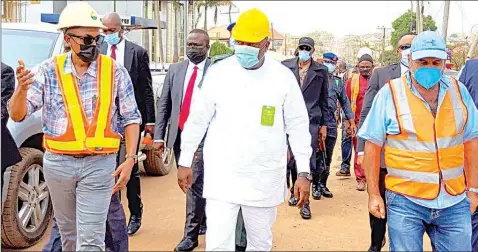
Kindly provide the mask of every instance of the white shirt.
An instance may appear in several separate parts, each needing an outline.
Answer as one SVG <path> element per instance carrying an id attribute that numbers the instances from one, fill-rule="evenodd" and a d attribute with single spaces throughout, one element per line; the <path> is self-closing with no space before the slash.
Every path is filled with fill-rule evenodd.
<path id="1" fill-rule="evenodd" d="M 116 63 L 117 61 L 120 65 L 124 66 L 125 47 L 125 40 L 124 38 L 115 46 L 117 47 L 115 51 L 116 55 Z M 112 45 L 108 44 L 107 55 L 111 57 L 112 50 L 111 49 Z"/>
<path id="2" fill-rule="evenodd" d="M 190 61 L 189 62 L 184 81 L 182 102 L 183 101 L 188 87 L 189 81 L 194 71 L 194 67 L 196 66 L 198 67 L 196 80 L 195 81 L 192 99 L 191 106 L 194 101 L 196 96 L 199 91 L 199 86 L 198 86 L 201 81 L 203 77 L 204 70 L 206 61 L 206 59 L 196 65 Z"/>
<path id="3" fill-rule="evenodd" d="M 209 69 L 182 133 L 181 154 L 178 164 L 187 167 L 191 167 L 194 155 L 199 144 L 207 131 L 204 147 L 204 189 L 202 197 L 255 207 L 272 207 L 281 204 L 287 197 L 286 178 L 287 150 L 286 133 L 289 137 L 289 142 L 297 164 L 298 172 L 310 172 L 309 162 L 312 151 L 308 112 L 299 86 L 293 73 L 279 62 L 266 56 L 264 65 L 256 70 L 247 70 L 240 66 L 235 56 L 212 65 Z M 264 111 L 263 106 L 275 107 L 271 126 L 264 126 L 261 119 Z"/>

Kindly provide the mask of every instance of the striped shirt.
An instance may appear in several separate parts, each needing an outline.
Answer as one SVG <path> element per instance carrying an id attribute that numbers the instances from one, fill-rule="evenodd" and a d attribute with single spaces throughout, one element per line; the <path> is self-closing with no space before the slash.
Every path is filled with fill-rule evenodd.
<path id="1" fill-rule="evenodd" d="M 43 107 L 42 112 L 43 132 L 48 135 L 54 137 L 60 136 L 66 132 L 68 121 L 67 114 L 62 95 L 57 78 L 54 65 L 54 58 L 51 58 L 39 64 L 34 78 L 35 82 L 30 87 L 27 93 L 27 117 Z M 141 115 L 138 109 L 135 99 L 134 91 L 132 82 L 126 69 L 122 66 L 115 62 L 114 84 L 113 101 L 111 112 L 111 127 L 114 132 L 121 133 L 118 129 L 118 115 L 121 114 L 121 122 L 124 126 L 141 123 Z M 79 91 L 88 122 L 90 123 L 94 115 L 98 97 L 97 82 L 97 61 L 93 61 L 82 76 L 78 76 L 75 69 L 72 64 L 71 56 L 71 52 L 68 52 L 64 67 L 64 73 L 71 73 L 77 80 Z"/>

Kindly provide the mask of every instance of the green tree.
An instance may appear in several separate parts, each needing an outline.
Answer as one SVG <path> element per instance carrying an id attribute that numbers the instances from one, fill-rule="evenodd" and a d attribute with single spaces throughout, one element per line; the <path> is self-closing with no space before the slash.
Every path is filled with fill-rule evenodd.
<path id="1" fill-rule="evenodd" d="M 416 17 L 415 12 L 408 10 L 407 12 L 403 14 L 399 17 L 392 23 L 392 27 L 394 30 L 391 37 L 391 45 L 396 49 L 397 44 L 400 37 L 403 34 L 410 32 L 410 21 L 411 19 L 414 24 Z M 423 27 L 424 25 L 424 30 L 429 30 L 436 31 L 437 29 L 436 23 L 430 15 L 425 17 L 424 16 Z"/>
<path id="2" fill-rule="evenodd" d="M 218 41 L 215 41 L 211 46 L 210 50 L 209 55 L 211 58 L 218 55 L 228 54 L 232 54 L 234 52 L 229 48 L 225 45 L 225 44 Z"/>
<path id="3" fill-rule="evenodd" d="M 400 61 L 400 59 L 397 54 L 396 51 L 385 51 L 383 55 L 384 59 L 384 66 L 396 63 Z"/>

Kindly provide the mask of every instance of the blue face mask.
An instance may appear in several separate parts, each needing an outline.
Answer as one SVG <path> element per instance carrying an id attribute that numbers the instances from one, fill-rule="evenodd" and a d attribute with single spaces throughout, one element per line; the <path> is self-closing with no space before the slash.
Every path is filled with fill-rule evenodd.
<path id="1" fill-rule="evenodd" d="M 431 67 L 421 67 L 416 70 L 413 75 L 418 84 L 419 84 L 423 87 L 428 90 L 430 89 L 438 83 L 441 78 L 443 74 L 441 70 L 442 69 Z"/>
<path id="2" fill-rule="evenodd" d="M 233 49 L 234 51 L 235 41 L 231 36 L 229 43 L 229 47 L 232 51 Z"/>
<path id="3" fill-rule="evenodd" d="M 334 72 L 336 68 L 336 66 L 330 63 L 326 62 L 323 64 L 328 68 L 328 72 L 329 74 Z"/>
<path id="4" fill-rule="evenodd" d="M 257 64 L 258 64 L 260 60 L 259 59 L 258 57 L 260 49 L 258 48 L 253 47 L 244 45 L 235 45 L 234 47 L 235 51 L 235 55 L 237 59 L 241 66 L 247 69 L 247 68 L 251 68 Z"/>
<path id="5" fill-rule="evenodd" d="M 104 36 L 104 40 L 110 45 L 117 45 L 120 41 L 121 40 L 119 36 L 119 32 L 115 32 L 117 33 L 107 34 Z"/>
<path id="6" fill-rule="evenodd" d="M 310 57 L 310 52 L 308 51 L 299 50 L 298 55 L 298 56 L 300 60 L 300 61 L 304 62 L 309 60 L 311 56 Z"/>
<path id="7" fill-rule="evenodd" d="M 404 66 L 409 67 L 408 58 L 409 53 L 410 55 L 410 50 L 412 49 L 405 49 L 407 50 L 402 50 L 401 54 L 402 58 L 401 56 L 401 62 Z"/>

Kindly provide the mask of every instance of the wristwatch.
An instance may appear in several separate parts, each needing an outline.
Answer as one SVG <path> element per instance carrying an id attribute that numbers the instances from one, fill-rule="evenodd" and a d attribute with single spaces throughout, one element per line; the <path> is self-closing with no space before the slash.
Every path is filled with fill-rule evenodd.
<path id="1" fill-rule="evenodd" d="M 478 194 L 478 188 L 466 188 L 466 191 L 471 192 L 477 194 Z"/>
<path id="2" fill-rule="evenodd" d="M 311 174 L 307 172 L 300 172 L 298 175 L 298 177 L 304 177 L 310 182 L 312 182 L 313 178 Z"/>
<path id="3" fill-rule="evenodd" d="M 134 161 L 134 163 L 137 163 L 138 157 L 138 155 L 136 154 L 126 154 L 125 157 L 125 159 L 132 158 Z"/>

